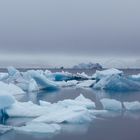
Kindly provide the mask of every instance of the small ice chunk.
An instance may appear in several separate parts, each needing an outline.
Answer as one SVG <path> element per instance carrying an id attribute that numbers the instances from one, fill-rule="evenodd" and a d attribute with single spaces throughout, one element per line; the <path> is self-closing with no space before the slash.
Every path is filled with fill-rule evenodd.
<path id="1" fill-rule="evenodd" d="M 121 102 L 114 99 L 103 98 L 105 99 L 101 99 L 100 102 L 102 103 L 103 107 L 103 109 L 107 110 L 118 111 L 122 110 L 122 106 Z"/>
<path id="2" fill-rule="evenodd" d="M 133 111 L 135 111 L 140 110 L 140 102 L 139 101 L 135 101 L 133 102 L 125 102 L 123 103 L 126 110 Z"/>
<path id="3" fill-rule="evenodd" d="M 26 125 L 21 127 L 15 127 L 15 130 L 20 131 L 28 132 L 31 133 L 31 132 L 34 133 L 55 133 L 55 132 L 60 130 L 61 129 L 60 125 L 56 124 L 52 124 L 40 123 L 35 123 L 31 122 Z"/>

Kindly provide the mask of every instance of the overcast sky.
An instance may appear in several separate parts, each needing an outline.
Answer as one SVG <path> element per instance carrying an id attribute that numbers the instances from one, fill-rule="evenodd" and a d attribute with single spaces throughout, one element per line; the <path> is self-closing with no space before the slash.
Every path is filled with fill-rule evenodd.
<path id="1" fill-rule="evenodd" d="M 132 67 L 130 66 L 136 67 L 140 66 L 139 60 L 140 60 L 139 54 L 140 54 L 140 0 L 1 0 L 0 3 L 0 62 L 1 62 L 0 66 L 14 65 L 17 66 L 38 66 L 36 65 L 43 66 L 47 65 L 50 66 L 61 66 L 59 65 L 69 66 L 83 61 L 86 62 L 91 61 L 93 62 L 98 61 L 104 65 L 108 64 L 113 67 L 113 64 L 119 66 L 123 65 L 123 61 L 125 66 Z"/>

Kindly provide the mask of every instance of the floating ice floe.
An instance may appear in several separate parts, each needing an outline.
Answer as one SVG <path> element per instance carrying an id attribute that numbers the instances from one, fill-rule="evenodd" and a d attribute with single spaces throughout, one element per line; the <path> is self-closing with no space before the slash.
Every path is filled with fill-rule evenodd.
<path id="1" fill-rule="evenodd" d="M 131 102 L 125 102 L 123 103 L 126 110 L 131 111 L 140 111 L 140 102 L 138 101 L 135 101 Z"/>
<path id="2" fill-rule="evenodd" d="M 103 98 L 105 99 L 101 99 L 100 102 L 102 103 L 104 111 L 105 110 L 119 111 L 122 110 L 122 103 L 121 102 L 114 99 Z"/>
<path id="3" fill-rule="evenodd" d="M 60 125 L 56 124 L 51 124 L 41 123 L 37 123 L 29 122 L 31 123 L 27 123 L 25 126 L 19 127 L 15 127 L 14 129 L 18 131 L 22 131 L 32 133 L 55 133 L 55 132 L 60 130 L 61 129 Z"/>
<path id="4" fill-rule="evenodd" d="M 42 115 L 46 113 L 47 111 L 47 109 L 36 104 L 33 104 L 31 101 L 27 102 L 20 102 L 16 101 L 15 103 L 8 108 L 7 107 L 6 111 L 9 117 L 37 117 Z"/>
<path id="5" fill-rule="evenodd" d="M 113 69 L 109 69 L 100 71 L 97 70 L 95 74 L 93 74 L 92 78 L 97 80 L 101 80 L 100 79 L 114 75 L 122 75 L 123 73 L 123 72 L 117 69 L 111 68 Z"/>
<path id="6" fill-rule="evenodd" d="M 92 87 L 95 83 L 97 81 L 93 80 L 87 80 L 83 81 L 77 84 L 76 86 L 79 87 L 85 87 L 83 88 L 88 87 Z"/>
<path id="7" fill-rule="evenodd" d="M 132 80 L 124 76 L 117 75 L 114 75 L 110 76 L 103 78 L 97 82 L 94 86 L 95 89 L 102 89 L 116 91 L 136 91 L 140 90 L 140 83 Z"/>
<path id="8" fill-rule="evenodd" d="M 34 104 L 30 101 L 31 102 L 15 102 L 13 105 L 6 109 L 7 114 L 11 117 L 34 117 L 43 116 L 44 114 L 48 117 L 52 115 L 53 117 L 53 114 L 56 118 L 59 117 L 55 115 L 59 114 L 57 115 L 61 116 L 59 115 L 69 116 L 68 120 L 71 117 L 68 115 L 72 113 L 73 116 L 77 117 L 81 115 L 86 112 L 87 113 L 89 109 L 91 109 L 95 108 L 95 104 L 89 99 L 87 99 L 83 96 L 81 95 L 74 100 L 67 99 L 67 100 L 57 102 L 52 104 L 48 102 L 42 101 L 40 101 L 40 105 Z M 63 109 L 64 111 L 64 112 L 62 111 Z M 69 114 L 67 115 L 68 112 Z M 73 113 L 71 112 L 75 112 Z M 66 118 L 65 119 L 66 121 Z"/>
<path id="9" fill-rule="evenodd" d="M 86 109 L 78 108 L 77 110 L 77 107 L 72 107 L 74 108 L 68 107 L 70 108 L 64 108 L 59 111 L 54 111 L 48 114 L 48 113 L 33 120 L 33 122 L 37 122 L 50 123 L 82 123 L 89 122 L 94 118 L 90 112 Z"/>

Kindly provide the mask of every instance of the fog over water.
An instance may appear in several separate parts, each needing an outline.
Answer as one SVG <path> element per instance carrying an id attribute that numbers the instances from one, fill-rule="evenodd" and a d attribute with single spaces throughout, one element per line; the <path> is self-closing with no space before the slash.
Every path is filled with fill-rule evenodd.
<path id="1" fill-rule="evenodd" d="M 44 0 L 39 1 L 37 0 L 26 0 L 22 1 L 16 0 L 7 0 L 3 1 L 0 1 L 0 66 L 5 67 L 9 65 L 13 65 L 19 67 L 54 67 L 61 66 L 70 67 L 76 63 L 85 62 L 99 62 L 105 67 L 140 67 L 140 56 L 139 58 L 140 50 L 140 7 L 139 9 L 140 1 L 136 0 L 119 0 L 115 1 L 109 0 L 73 0 L 69 1 L 63 0 L 50 0 L 52 1 Z"/>

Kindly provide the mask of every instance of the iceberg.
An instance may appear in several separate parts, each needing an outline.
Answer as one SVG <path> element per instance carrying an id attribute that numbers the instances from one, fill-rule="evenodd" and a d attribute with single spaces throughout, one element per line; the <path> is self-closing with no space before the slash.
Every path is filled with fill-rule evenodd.
<path id="1" fill-rule="evenodd" d="M 114 99 L 103 98 L 105 99 L 101 99 L 100 102 L 102 103 L 104 111 L 105 110 L 117 111 L 121 111 L 122 109 L 122 103 L 121 102 Z"/>
<path id="2" fill-rule="evenodd" d="M 140 82 L 140 74 L 136 74 L 138 75 L 133 75 L 129 76 L 130 79 L 136 81 Z"/>
<path id="3" fill-rule="evenodd" d="M 92 87 L 95 83 L 97 81 L 93 80 L 86 80 L 84 81 L 83 81 L 76 85 L 78 87 L 82 87 L 80 88 L 84 87 L 84 88 L 88 87 Z"/>
<path id="4" fill-rule="evenodd" d="M 91 121 L 93 117 L 91 114 L 92 110 L 90 110 L 95 108 L 95 103 L 90 100 L 91 99 L 87 99 L 82 95 L 81 95 L 74 99 L 75 100 L 69 99 L 57 102 L 52 104 L 48 102 L 42 101 L 40 101 L 40 105 L 35 104 L 30 101 L 31 102 L 20 102 L 16 101 L 13 105 L 6 109 L 8 116 L 13 117 L 39 117 L 35 119 L 34 118 L 33 122 L 50 123 L 66 123 L 64 122 L 71 123 L 82 123 L 86 122 Z"/>
<path id="5" fill-rule="evenodd" d="M 47 90 L 57 89 L 58 88 L 56 84 L 56 83 L 51 80 L 47 79 L 45 75 L 44 76 L 43 71 L 40 71 L 30 70 L 24 73 L 23 74 L 23 78 L 27 80 L 29 80 L 34 79 L 37 84 L 39 89 L 49 89 Z"/>
<path id="6" fill-rule="evenodd" d="M 139 91 L 140 89 L 140 83 L 132 80 L 124 76 L 117 75 L 114 75 L 110 76 L 103 78 L 97 82 L 94 86 L 94 89 L 101 89 L 115 91 Z"/>
<path id="7" fill-rule="evenodd" d="M 53 73 L 53 78 L 54 76 L 55 81 L 64 81 L 73 80 L 74 78 L 72 74 L 71 73 L 62 71 L 63 72 L 59 72 Z"/>
<path id="8" fill-rule="evenodd" d="M 92 109 L 96 108 L 95 103 L 89 99 L 85 98 L 81 93 L 79 96 L 74 99 L 76 100 L 66 99 L 62 101 L 59 101 L 58 104 L 64 106 L 64 107 L 73 106 L 78 106 L 83 107 L 88 109 Z"/>
<path id="9" fill-rule="evenodd" d="M 17 131 L 22 131 L 30 133 L 55 133 L 57 131 L 61 130 L 61 129 L 60 125 L 56 124 L 51 124 L 41 123 L 37 123 L 29 122 L 31 123 L 27 123 L 25 126 L 19 127 L 18 127 L 13 128 Z"/>
<path id="10" fill-rule="evenodd" d="M 39 89 L 39 88 L 35 80 L 33 79 L 32 78 L 29 82 L 28 88 L 28 92 L 38 91 Z"/>
<path id="11" fill-rule="evenodd" d="M 7 116 L 6 109 L 11 106 L 13 106 L 11 105 L 15 103 L 15 98 L 13 96 L 6 92 L 2 91 L 2 94 L 0 91 L 0 106 L 1 116 L 1 120 L 4 121 L 4 120 Z"/>
<path id="12" fill-rule="evenodd" d="M 108 77 L 115 75 L 122 75 L 123 73 L 123 72 L 117 69 L 111 68 L 113 69 L 102 70 L 104 71 L 98 71 L 98 69 L 94 75 L 93 73 L 92 79 L 94 79 L 99 80 L 103 78 Z"/>
<path id="13" fill-rule="evenodd" d="M 123 104 L 126 110 L 131 111 L 139 111 L 140 109 L 140 102 L 139 101 L 135 101 L 133 102 L 124 102 Z"/>
<path id="14" fill-rule="evenodd" d="M 5 93 L 1 94 L 0 92 L 0 109 L 8 108 L 10 106 L 14 103 L 15 103 L 15 99 L 12 95 Z"/>
<path id="15" fill-rule="evenodd" d="M 9 93 L 12 95 L 16 95 L 25 93 L 22 89 L 17 86 L 13 84 L 12 83 L 8 84 L 5 83 L 0 81 L 0 93 L 4 93 L 2 92 L 6 93 L 4 92 Z"/>
<path id="16" fill-rule="evenodd" d="M 8 73 L 0 73 L 0 81 L 4 81 L 5 80 L 9 77 Z"/>
<path id="17" fill-rule="evenodd" d="M 32 101 L 26 102 L 20 102 L 16 101 L 13 105 L 6 109 L 6 113 L 7 113 L 9 117 L 37 117 L 42 115 L 46 113 L 47 111 L 47 109 L 31 102 Z"/>
<path id="18" fill-rule="evenodd" d="M 69 87 L 76 86 L 78 82 L 77 80 L 72 80 L 68 81 L 57 81 L 55 82 L 58 87 Z"/>
<path id="19" fill-rule="evenodd" d="M 73 109 L 69 108 L 65 108 L 61 109 L 61 111 L 54 111 L 48 114 L 46 114 L 37 118 L 31 121 L 36 122 L 51 123 L 75 123 L 82 124 L 80 123 L 90 122 L 93 118 L 93 117 L 88 110 L 80 110 L 82 109 L 78 110 L 80 109 L 76 110 L 73 110 L 74 108 Z"/>

